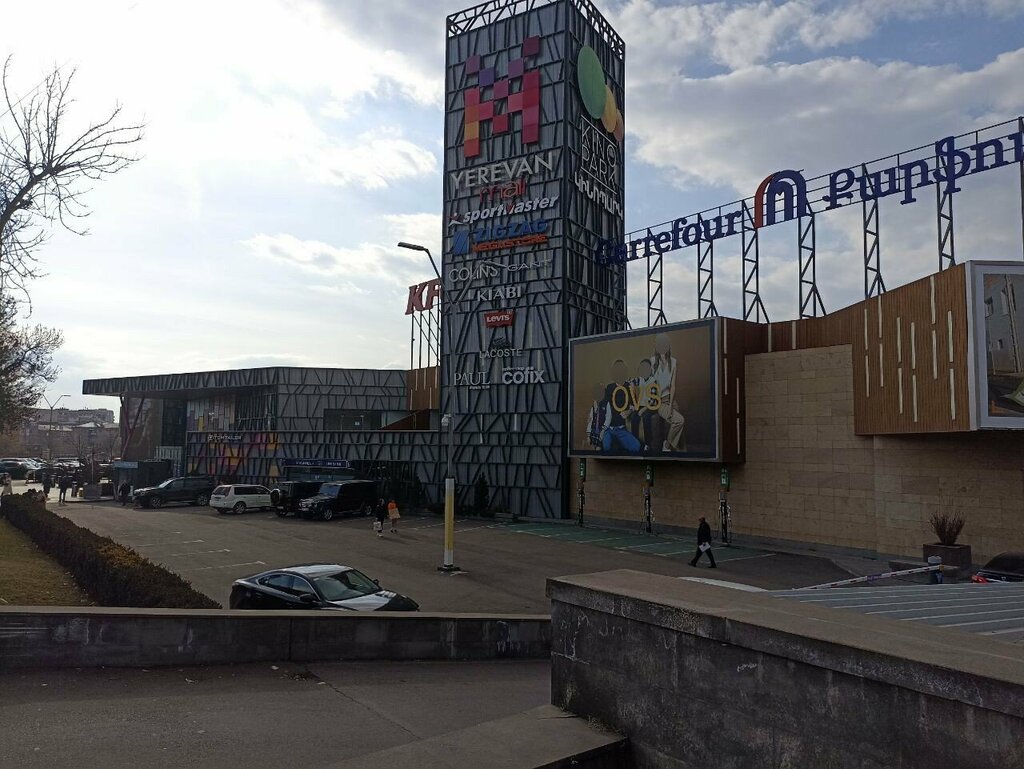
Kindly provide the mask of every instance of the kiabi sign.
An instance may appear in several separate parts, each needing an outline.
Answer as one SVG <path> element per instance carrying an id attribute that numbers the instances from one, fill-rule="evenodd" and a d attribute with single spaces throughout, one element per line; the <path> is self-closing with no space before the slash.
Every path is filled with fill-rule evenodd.
<path id="1" fill-rule="evenodd" d="M 810 216 L 855 203 L 874 200 L 899 194 L 901 205 L 916 202 L 916 190 L 935 184 L 943 185 L 943 193 L 952 194 L 962 190 L 956 181 L 963 177 L 1024 161 L 1024 133 L 1019 131 L 1003 137 L 994 138 L 957 148 L 956 137 L 950 136 L 934 142 L 934 156 L 901 163 L 869 172 L 863 164 L 858 171 L 853 168 L 842 168 L 814 180 L 821 181 L 824 193 L 812 208 L 806 180 L 799 171 L 785 170 L 771 174 L 760 183 L 753 198 L 719 209 L 715 216 L 680 217 L 665 225 L 666 229 L 656 232 L 649 227 L 644 236 L 619 243 L 601 239 L 595 252 L 598 263 L 621 263 L 664 253 L 737 234 L 744 229 L 744 216 L 748 219 L 746 229 L 756 229 L 805 216 Z"/>

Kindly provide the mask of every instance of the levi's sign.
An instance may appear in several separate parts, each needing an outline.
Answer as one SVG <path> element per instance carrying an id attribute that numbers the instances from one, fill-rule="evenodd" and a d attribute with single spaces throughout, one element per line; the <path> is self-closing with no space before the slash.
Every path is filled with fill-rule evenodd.
<path id="1" fill-rule="evenodd" d="M 489 311 L 484 313 L 484 323 L 486 327 L 491 328 L 507 327 L 512 325 L 514 320 L 515 314 L 515 310 L 499 310 L 497 311 Z"/>
<path id="2" fill-rule="evenodd" d="M 1024 161 L 1024 132 L 1019 131 L 978 141 L 979 132 L 965 135 L 975 139 L 974 143 L 957 147 L 958 137 L 948 136 L 927 147 L 933 152 L 922 156 L 920 150 L 894 156 L 894 163 L 887 159 L 836 170 L 808 181 L 799 171 L 785 170 L 770 174 L 759 185 L 753 197 L 646 229 L 641 236 L 621 241 L 599 240 L 595 255 L 598 263 L 620 263 L 684 248 L 806 216 L 812 216 L 852 204 L 898 195 L 901 204 L 914 203 L 921 188 L 940 184 L 940 193 L 951 194 L 961 191 L 958 180 L 966 176 Z"/>

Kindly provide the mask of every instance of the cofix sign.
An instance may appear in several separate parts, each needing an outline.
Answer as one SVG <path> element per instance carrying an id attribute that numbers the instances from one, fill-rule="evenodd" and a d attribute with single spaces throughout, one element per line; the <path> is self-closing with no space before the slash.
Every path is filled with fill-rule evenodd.
<path id="1" fill-rule="evenodd" d="M 515 315 L 515 310 L 499 310 L 495 311 L 489 311 L 484 313 L 484 323 L 486 327 L 491 328 L 510 327 L 513 323 Z"/>

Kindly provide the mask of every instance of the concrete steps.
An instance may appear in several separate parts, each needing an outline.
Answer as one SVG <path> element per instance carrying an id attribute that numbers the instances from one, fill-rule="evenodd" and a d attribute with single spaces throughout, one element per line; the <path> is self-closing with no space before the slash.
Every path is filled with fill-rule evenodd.
<path id="1" fill-rule="evenodd" d="M 365 755 L 332 765 L 331 769 L 476 769 L 483 767 L 490 769 L 619 769 L 625 765 L 625 739 L 619 735 L 601 729 L 556 707 L 548 705 L 439 736 Z"/>

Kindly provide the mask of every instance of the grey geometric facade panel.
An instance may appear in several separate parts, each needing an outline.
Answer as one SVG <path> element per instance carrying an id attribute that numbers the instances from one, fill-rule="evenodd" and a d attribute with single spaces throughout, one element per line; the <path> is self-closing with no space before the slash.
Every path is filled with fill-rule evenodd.
<path id="1" fill-rule="evenodd" d="M 442 324 L 441 410 L 454 416 L 454 475 L 464 494 L 481 475 L 487 479 L 495 505 L 527 516 L 562 517 L 568 514 L 566 471 L 567 350 L 569 338 L 624 329 L 626 321 L 624 265 L 600 265 L 593 254 L 598 240 L 623 238 L 624 149 L 622 142 L 624 51 L 622 41 L 586 0 L 495 0 L 449 17 L 446 57 L 443 272 L 446 319 Z M 590 77 L 589 103 L 584 101 L 576 69 L 582 65 Z M 595 119 L 595 104 L 605 110 Z"/>

